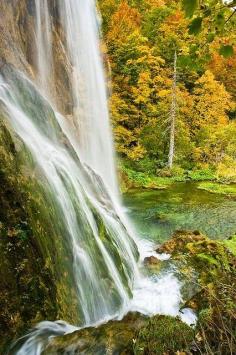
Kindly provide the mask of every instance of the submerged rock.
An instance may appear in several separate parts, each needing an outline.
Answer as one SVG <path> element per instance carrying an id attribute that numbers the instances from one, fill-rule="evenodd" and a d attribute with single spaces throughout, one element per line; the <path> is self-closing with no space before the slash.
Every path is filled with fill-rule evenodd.
<path id="1" fill-rule="evenodd" d="M 156 266 L 161 264 L 161 260 L 158 259 L 154 256 L 148 256 L 150 257 L 146 257 L 144 260 L 144 264 L 146 265 L 150 265 L 148 266 L 154 265 Z"/>

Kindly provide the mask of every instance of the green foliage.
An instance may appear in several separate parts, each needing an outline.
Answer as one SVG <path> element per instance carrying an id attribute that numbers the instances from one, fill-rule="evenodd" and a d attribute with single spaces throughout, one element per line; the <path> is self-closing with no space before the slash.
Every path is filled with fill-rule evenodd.
<path id="1" fill-rule="evenodd" d="M 198 254 L 197 253 L 197 258 L 207 264 L 215 265 L 215 266 L 219 267 L 219 263 L 213 256 L 202 253 Z"/>
<path id="2" fill-rule="evenodd" d="M 215 39 L 215 33 L 214 32 L 210 32 L 207 36 L 207 42 L 210 43 Z"/>
<path id="3" fill-rule="evenodd" d="M 130 182 L 132 187 L 139 187 L 157 189 L 161 189 L 165 188 L 173 182 L 169 179 L 165 177 L 158 177 L 140 172 L 135 171 L 128 168 L 122 168 L 123 171 L 127 176 Z"/>
<path id="4" fill-rule="evenodd" d="M 236 11 L 234 7 L 234 1 L 222 4 L 221 0 L 211 1 L 203 1 L 199 3 L 198 1 L 182 0 L 182 6 L 184 10 L 186 18 L 190 18 L 196 15 L 197 17 L 189 24 L 189 30 L 190 34 L 195 35 L 199 34 L 202 30 L 202 38 L 204 42 L 204 51 L 210 52 L 210 49 L 207 43 L 211 43 L 215 37 L 224 38 L 226 32 L 233 29 L 234 25 L 233 16 L 235 15 Z M 226 58 L 233 56 L 234 51 L 232 45 L 226 44 L 221 45 L 219 52 Z M 232 35 L 232 39 L 235 40 L 235 39 Z M 230 23 L 233 22 L 233 25 Z"/>
<path id="5" fill-rule="evenodd" d="M 191 180 L 196 181 L 213 180 L 217 179 L 216 178 L 216 174 L 214 170 L 210 168 L 206 168 L 204 169 L 195 169 L 191 171 L 188 171 L 188 176 Z"/>
<path id="6" fill-rule="evenodd" d="M 235 195 L 235 185 L 224 185 L 219 181 L 218 183 L 215 169 L 208 168 L 202 169 L 185 170 L 180 166 L 175 164 L 171 170 L 166 165 L 162 168 L 157 168 L 158 164 L 155 160 L 147 160 L 143 159 L 135 163 L 130 164 L 129 160 L 124 161 L 120 166 L 121 178 L 121 183 L 123 182 L 127 186 L 123 186 L 124 190 L 134 187 L 140 187 L 157 189 L 166 188 L 175 182 L 185 182 L 190 180 L 194 181 L 205 182 L 199 184 L 198 188 L 212 192 L 231 195 Z"/>
<path id="7" fill-rule="evenodd" d="M 219 52 L 223 57 L 227 58 L 233 56 L 234 52 L 234 50 L 232 45 L 222 45 L 220 48 Z"/>
<path id="8" fill-rule="evenodd" d="M 198 17 L 196 18 L 190 23 L 189 28 L 189 32 L 190 34 L 194 34 L 195 35 L 200 33 L 202 24 L 202 19 L 203 21 L 202 17 Z"/>
<path id="9" fill-rule="evenodd" d="M 182 182 L 180 181 L 185 181 L 187 177 L 186 171 L 181 167 L 175 164 L 176 165 L 173 165 L 171 169 L 168 167 L 167 166 L 162 169 L 157 170 L 157 175 L 161 177 L 168 177 L 172 179 L 173 181 L 177 181 Z"/>
<path id="10" fill-rule="evenodd" d="M 182 6 L 185 13 L 186 17 L 192 17 L 194 13 L 197 8 L 198 4 L 198 0 L 182 0 Z"/>
<path id="11" fill-rule="evenodd" d="M 224 240 L 224 243 L 233 255 L 236 256 L 236 235 L 233 236 L 226 240 Z"/>

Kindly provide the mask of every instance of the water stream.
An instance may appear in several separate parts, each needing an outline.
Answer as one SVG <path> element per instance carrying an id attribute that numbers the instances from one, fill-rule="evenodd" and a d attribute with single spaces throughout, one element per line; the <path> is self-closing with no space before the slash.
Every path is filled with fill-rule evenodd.
<path id="1" fill-rule="evenodd" d="M 235 234 L 236 228 L 236 200 L 232 197 L 209 192 L 198 188 L 200 183 L 196 182 L 190 182 L 184 183 L 180 182 L 174 184 L 163 190 L 142 190 L 138 189 L 131 191 L 124 196 L 124 203 L 127 208 L 126 212 L 134 222 L 140 235 L 147 240 L 154 241 L 158 244 L 163 242 L 169 239 L 175 230 L 179 229 L 188 230 L 197 230 L 213 239 L 224 239 Z"/>

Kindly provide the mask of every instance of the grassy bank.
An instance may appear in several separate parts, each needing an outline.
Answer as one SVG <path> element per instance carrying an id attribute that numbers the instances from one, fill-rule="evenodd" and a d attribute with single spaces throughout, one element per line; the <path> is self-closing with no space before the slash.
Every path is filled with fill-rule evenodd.
<path id="1" fill-rule="evenodd" d="M 119 175 L 121 188 L 122 192 L 126 192 L 130 189 L 136 188 L 155 189 L 166 189 L 176 182 L 187 182 L 191 181 L 195 182 L 199 182 L 199 188 L 210 192 L 215 193 L 227 195 L 236 195 L 236 189 L 235 180 L 230 178 L 225 180 L 218 177 L 216 172 L 212 169 L 206 169 L 184 170 L 180 168 L 174 168 L 171 170 L 166 168 L 158 171 L 155 175 L 151 173 L 142 171 L 136 171 L 131 168 L 121 164 L 119 166 Z"/>
<path id="2" fill-rule="evenodd" d="M 203 182 L 199 184 L 198 188 L 204 190 L 208 191 L 212 193 L 221 194 L 231 196 L 236 196 L 236 185 L 225 184 L 220 182 L 216 182 L 206 181 L 208 182 Z"/>

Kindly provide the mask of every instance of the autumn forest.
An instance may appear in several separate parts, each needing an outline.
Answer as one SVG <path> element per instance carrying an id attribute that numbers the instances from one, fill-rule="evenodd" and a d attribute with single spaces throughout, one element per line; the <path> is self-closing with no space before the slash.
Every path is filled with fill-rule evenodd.
<path id="1" fill-rule="evenodd" d="M 210 178 L 216 177 L 225 180 L 236 180 L 236 149 L 236 61 L 235 46 L 236 36 L 235 31 L 236 17 L 234 13 L 233 2 L 222 5 L 221 1 L 201 1 L 199 6 L 196 1 L 148 0 L 119 1 L 115 0 L 99 0 L 103 23 L 103 30 L 107 47 L 104 49 L 112 80 L 111 88 L 110 109 L 113 122 L 116 148 L 121 158 L 121 169 L 134 178 L 138 179 L 144 173 L 149 176 L 175 176 L 180 178 L 189 175 Z M 175 117 L 173 165 L 168 164 L 169 159 L 171 128 L 173 113 Z M 176 65 L 173 63 L 176 54 Z M 174 80 L 174 70 L 177 74 Z"/>

